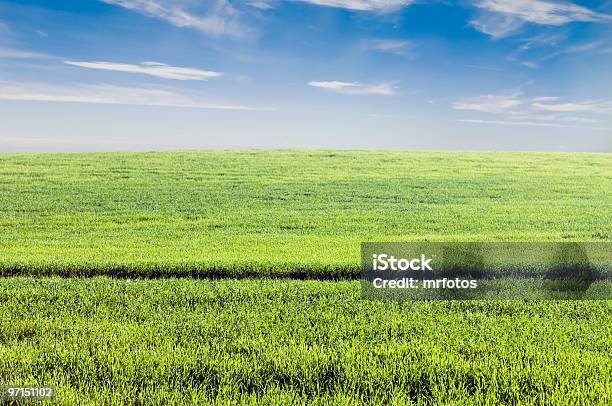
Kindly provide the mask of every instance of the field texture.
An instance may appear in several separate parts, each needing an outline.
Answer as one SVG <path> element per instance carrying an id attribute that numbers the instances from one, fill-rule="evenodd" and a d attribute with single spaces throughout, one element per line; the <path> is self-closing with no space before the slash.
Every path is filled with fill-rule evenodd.
<path id="1" fill-rule="evenodd" d="M 253 151 L 116 154 L 0 154 L 0 275 L 0 367 L 0 384 L 55 384 L 60 404 L 335 404 L 350 405 L 373 404 L 610 404 L 612 400 L 612 301 L 541 301 L 389 302 L 360 300 L 360 283 L 353 280 L 324 281 L 314 279 L 353 279 L 359 271 L 359 244 L 363 241 L 609 241 L 612 237 L 612 154 L 568 154 Z M 210 276 L 237 277 L 241 279 L 214 279 Z M 197 276 L 203 279 L 179 278 L 173 276 Z"/>
<path id="2" fill-rule="evenodd" d="M 596 241 L 612 239 L 612 154 L 553 154 L 430 152 L 306 152 L 276 151 L 220 152 L 0 155 L 0 270 L 3 274 L 112 275 L 149 275 L 250 276 L 275 274 L 297 277 L 352 277 L 359 272 L 359 246 L 362 241 L 455 240 L 474 241 Z"/>
<path id="3" fill-rule="evenodd" d="M 191 279 L 124 280 L 101 277 L 90 279 L 34 279 L 21 277 L 0 279 L 0 382 L 19 384 L 45 383 L 57 386 L 59 404 L 220 404 L 251 403 L 277 405 L 309 404 L 510 404 L 609 405 L 612 401 L 611 322 L 612 304 L 603 302 L 389 302 L 359 300 L 359 282 L 252 280 L 199 281 Z"/>

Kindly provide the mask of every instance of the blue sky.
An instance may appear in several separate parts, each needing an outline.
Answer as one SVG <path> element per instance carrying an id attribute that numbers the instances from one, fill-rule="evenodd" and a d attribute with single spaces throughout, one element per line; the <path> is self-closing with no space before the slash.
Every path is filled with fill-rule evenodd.
<path id="1" fill-rule="evenodd" d="M 430 0 L 143 0 L 0 0 L 0 151 L 29 150 L 116 150 L 186 148 L 324 148 L 600 151 L 612 151 L 612 1 L 492 0 L 456 1 Z"/>

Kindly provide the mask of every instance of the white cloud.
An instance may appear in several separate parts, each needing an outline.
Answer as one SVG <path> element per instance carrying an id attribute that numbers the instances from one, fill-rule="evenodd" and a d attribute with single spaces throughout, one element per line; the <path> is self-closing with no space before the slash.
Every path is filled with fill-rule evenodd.
<path id="1" fill-rule="evenodd" d="M 515 91 L 506 95 L 484 95 L 462 99 L 453 103 L 452 108 L 456 110 L 463 110 L 481 113 L 491 116 L 502 117 L 497 119 L 465 118 L 458 121 L 478 123 L 513 125 L 528 125 L 546 127 L 565 127 L 576 126 L 567 123 L 586 124 L 599 122 L 596 115 L 612 114 L 612 102 L 563 102 L 560 97 L 546 96 L 530 98 L 523 97 L 521 91 Z"/>
<path id="2" fill-rule="evenodd" d="M 361 11 L 365 11 L 388 12 L 395 11 L 411 4 L 416 0 L 292 0 L 322 6 L 347 9 Z"/>
<path id="3" fill-rule="evenodd" d="M 42 53 L 12 49 L 4 48 L 0 48 L 0 58 L 13 59 L 42 59 L 51 58 L 51 56 Z"/>
<path id="4" fill-rule="evenodd" d="M 553 33 L 547 32 L 533 37 L 520 39 L 525 42 L 511 54 L 506 57 L 506 59 L 531 68 L 538 68 L 545 62 L 556 57 L 578 53 L 594 52 L 601 53 L 606 45 L 606 41 L 598 40 L 568 45 L 562 44 L 568 37 L 568 29 L 559 29 L 555 28 Z"/>
<path id="5" fill-rule="evenodd" d="M 204 3 L 209 6 L 205 13 L 200 13 L 191 12 L 186 10 L 187 6 L 193 3 L 183 0 L 100 0 L 100 1 L 126 8 L 147 16 L 157 18 L 165 21 L 177 27 L 189 27 L 210 35 L 224 35 L 236 37 L 241 37 L 246 35 L 251 31 L 239 21 L 240 14 L 228 0 L 217 0 Z"/>
<path id="6" fill-rule="evenodd" d="M 272 9 L 275 7 L 269 1 L 263 0 L 251 0 L 253 1 L 248 1 L 247 4 L 252 7 L 262 10 L 267 10 Z"/>
<path id="7" fill-rule="evenodd" d="M 572 46 L 567 47 L 561 50 L 559 53 L 577 53 L 584 52 L 597 49 L 601 47 L 605 42 L 602 40 L 596 40 L 598 41 L 593 41 Z"/>
<path id="8" fill-rule="evenodd" d="M 537 62 L 531 61 L 522 61 L 521 64 L 522 65 L 532 69 L 535 69 L 539 67 L 539 65 Z"/>
<path id="9" fill-rule="evenodd" d="M 534 36 L 523 38 L 520 40 L 524 42 L 517 50 L 517 52 L 523 52 L 527 51 L 541 48 L 556 47 L 567 39 L 569 35 L 567 29 L 563 28 L 564 29 L 556 29 L 552 32 L 547 31 Z"/>
<path id="10" fill-rule="evenodd" d="M 155 61 L 146 61 L 141 63 L 141 64 L 147 66 L 170 66 L 170 65 L 163 63 Z"/>
<path id="11" fill-rule="evenodd" d="M 522 94 L 519 92 L 514 92 L 507 95 L 492 95 L 490 94 L 467 98 L 454 102 L 452 108 L 456 110 L 469 110 L 490 113 L 501 113 L 506 112 L 523 104 L 523 102 L 518 97 Z"/>
<path id="12" fill-rule="evenodd" d="M 572 116 L 560 114 L 542 114 L 530 112 L 526 112 L 524 113 L 519 113 L 512 115 L 508 115 L 507 118 L 513 120 L 541 121 L 558 122 L 569 122 L 586 124 L 591 123 L 595 123 L 600 122 L 600 120 L 579 116 Z"/>
<path id="13" fill-rule="evenodd" d="M 190 96 L 166 89 L 124 87 L 104 84 L 90 85 L 51 85 L 40 83 L 0 82 L 0 100 L 82 103 L 124 105 L 170 107 L 205 109 L 235 110 L 256 111 L 268 111 L 275 110 L 275 108 L 246 106 L 221 103 L 210 103 L 194 99 Z"/>
<path id="14" fill-rule="evenodd" d="M 560 49 L 545 56 L 540 58 L 540 61 L 543 62 L 549 60 L 558 56 L 577 53 L 587 52 L 596 50 L 600 49 L 603 44 L 604 46 L 604 41 L 599 40 L 586 43 L 569 46 Z"/>
<path id="15" fill-rule="evenodd" d="M 481 15 L 470 23 L 476 29 L 495 38 L 501 38 L 517 32 L 524 23 L 532 23 L 541 25 L 558 26 L 577 21 L 586 22 L 599 22 L 612 21 L 612 16 L 595 12 L 586 7 L 577 5 L 570 2 L 557 2 L 542 0 L 480 0 L 475 5 L 482 11 Z"/>
<path id="16" fill-rule="evenodd" d="M 382 52 L 401 56 L 405 56 L 410 46 L 411 45 L 409 41 L 392 39 L 374 39 L 372 40 L 367 40 L 363 42 L 363 49 L 367 51 L 371 51 Z"/>
<path id="17" fill-rule="evenodd" d="M 478 124 L 510 125 L 511 126 L 530 126 L 539 127 L 562 128 L 588 128 L 595 129 L 604 130 L 604 128 L 598 127 L 588 127 L 571 125 L 555 123 L 551 123 L 531 121 L 516 121 L 494 120 L 467 119 L 460 119 L 456 121 L 467 123 Z"/>
<path id="18" fill-rule="evenodd" d="M 353 95 L 379 95 L 390 96 L 396 94 L 396 86 L 392 83 L 385 83 L 365 85 L 357 82 L 327 81 L 312 81 L 307 84 L 313 87 L 324 89 L 335 92 Z"/>
<path id="19" fill-rule="evenodd" d="M 138 73 L 166 79 L 181 80 L 206 80 L 217 77 L 222 76 L 222 73 L 213 71 L 182 67 L 177 67 L 157 62 L 144 62 L 139 65 L 108 62 L 91 62 L 65 61 L 64 63 L 70 65 L 85 68 L 121 72 L 134 73 Z"/>
<path id="20" fill-rule="evenodd" d="M 532 101 L 538 101 L 540 102 L 545 101 L 543 102 L 549 101 L 553 101 L 560 100 L 560 97 L 556 96 L 541 96 L 533 98 L 532 97 Z"/>
<path id="21" fill-rule="evenodd" d="M 612 114 L 612 103 L 608 102 L 592 102 L 570 103 L 551 103 L 541 99 L 531 104 L 532 107 L 537 110 L 555 112 L 586 112 L 606 114 Z"/>
<path id="22" fill-rule="evenodd" d="M 477 3 L 477 7 L 494 12 L 514 16 L 528 22 L 544 25 L 561 25 L 575 21 L 585 21 L 589 22 L 604 21 L 609 21 L 611 16 L 597 13 L 585 7 L 568 2 L 556 2 L 541 0 L 485 0 Z"/>
<path id="23" fill-rule="evenodd" d="M 479 17 L 478 19 L 470 21 L 470 25 L 477 30 L 492 37 L 492 38 L 497 39 L 505 37 L 518 32 L 523 27 L 524 22 L 512 16 L 502 15 L 490 13 L 486 13 Z"/>

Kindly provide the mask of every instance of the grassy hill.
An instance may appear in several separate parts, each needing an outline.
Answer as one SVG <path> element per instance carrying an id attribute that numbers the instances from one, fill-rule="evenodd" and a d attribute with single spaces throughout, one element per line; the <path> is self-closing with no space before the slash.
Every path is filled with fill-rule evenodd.
<path id="1" fill-rule="evenodd" d="M 0 361 L 0 385 L 53 385 L 57 391 L 56 404 L 118 405 L 241 404 L 391 405 L 422 404 L 578 404 L 609 405 L 612 400 L 612 301 L 438 301 L 399 302 L 361 299 L 359 281 L 292 280 L 297 279 L 353 279 L 359 271 L 359 244 L 363 241 L 456 240 L 483 241 L 609 241 L 612 235 L 612 154 L 465 153 L 461 152 L 220 151 L 206 152 L 70 154 L 0 154 L 0 275 Z M 220 280 L 181 278 L 175 276 L 209 276 L 240 277 Z"/>
<path id="2" fill-rule="evenodd" d="M 0 270 L 3 274 L 114 275 L 194 275 L 252 276 L 273 274 L 300 277 L 352 277 L 358 272 L 359 244 L 363 241 L 457 240 L 479 241 L 550 240 L 596 241 L 612 239 L 612 156 L 608 154 L 550 154 L 520 153 L 288 151 L 105 153 L 95 154 L 0 154 Z"/>

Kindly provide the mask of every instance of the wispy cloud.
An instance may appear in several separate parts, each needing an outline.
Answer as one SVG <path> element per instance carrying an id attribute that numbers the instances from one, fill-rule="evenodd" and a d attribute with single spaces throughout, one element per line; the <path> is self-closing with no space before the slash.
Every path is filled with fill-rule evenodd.
<path id="1" fill-rule="evenodd" d="M 372 39 L 363 41 L 362 46 L 363 50 L 368 51 L 380 52 L 395 55 L 402 56 L 406 56 L 411 45 L 409 41 L 404 40 L 390 39 Z"/>
<path id="2" fill-rule="evenodd" d="M 126 87 L 105 84 L 87 85 L 50 85 L 42 83 L 0 82 L 0 100 L 81 103 L 123 105 L 168 107 L 206 109 L 257 111 L 269 111 L 277 109 L 270 107 L 259 107 L 219 103 L 211 103 L 195 99 L 190 96 L 166 89 Z"/>
<path id="3" fill-rule="evenodd" d="M 102 2 L 126 8 L 147 16 L 163 20 L 177 27 L 187 27 L 198 30 L 209 35 L 223 35 L 235 37 L 242 37 L 252 31 L 240 21 L 240 12 L 227 0 L 216 0 L 205 2 L 209 6 L 204 13 L 188 11 L 188 6 L 193 5 L 194 2 L 183 0 L 100 0 Z"/>
<path id="4" fill-rule="evenodd" d="M 561 25 L 575 21 L 585 21 L 590 22 L 605 21 L 609 21 L 611 16 L 595 12 L 585 7 L 566 2 L 554 2 L 542 0 L 485 0 L 477 3 L 477 7 L 495 12 L 514 16 L 528 22 L 545 25 Z"/>
<path id="5" fill-rule="evenodd" d="M 608 45 L 606 41 L 599 39 L 581 43 L 574 43 L 570 45 L 564 43 L 567 39 L 569 35 L 567 29 L 555 29 L 553 33 L 549 32 L 537 35 L 533 37 L 521 39 L 522 45 L 506 58 L 509 60 L 531 68 L 538 68 L 545 62 L 554 58 L 565 55 L 579 53 L 595 52 L 602 53 L 604 48 Z"/>
<path id="6" fill-rule="evenodd" d="M 512 16 L 502 15 L 494 13 L 483 13 L 480 17 L 474 20 L 470 21 L 469 25 L 481 32 L 490 36 L 494 39 L 502 38 L 517 33 L 524 25 L 525 22 Z"/>
<path id="7" fill-rule="evenodd" d="M 612 102 L 586 102 L 564 103 L 554 102 L 546 100 L 536 100 L 531 105 L 534 109 L 543 111 L 556 112 L 584 112 L 604 114 L 612 114 Z"/>
<path id="8" fill-rule="evenodd" d="M 503 113 L 522 105 L 523 101 L 518 98 L 523 94 L 519 91 L 515 91 L 504 95 L 497 95 L 489 94 L 466 98 L 453 103 L 452 108 L 456 110 L 469 110 L 490 113 Z"/>
<path id="9" fill-rule="evenodd" d="M 522 43 L 515 51 L 506 57 L 506 59 L 524 66 L 534 69 L 539 67 L 542 60 L 541 54 L 543 51 L 548 49 L 557 50 L 562 43 L 568 38 L 568 30 L 564 28 L 561 29 L 555 29 L 554 32 L 546 32 L 533 36 L 519 39 Z"/>
<path id="10" fill-rule="evenodd" d="M 247 5 L 262 10 L 267 10 L 275 8 L 275 7 L 270 0 L 266 1 L 267 0 L 252 0 L 247 2 Z"/>
<path id="11" fill-rule="evenodd" d="M 560 46 L 569 36 L 569 30 L 566 28 L 555 28 L 553 32 L 548 31 L 533 36 L 521 38 L 522 45 L 516 51 L 524 52 L 543 48 L 556 47 Z"/>
<path id="12" fill-rule="evenodd" d="M 604 130 L 604 128 L 598 127 L 588 127 L 565 124 L 557 123 L 542 122 L 532 121 L 519 121 L 497 120 L 491 120 L 469 119 L 459 119 L 458 121 L 460 122 L 476 124 L 489 124 L 498 125 L 521 126 L 546 127 L 555 128 L 584 128 L 597 129 Z"/>
<path id="13" fill-rule="evenodd" d="M 562 54 L 577 53 L 589 51 L 598 49 L 604 44 L 604 40 L 598 40 L 566 47 L 560 50 L 557 54 Z"/>
<path id="14" fill-rule="evenodd" d="M 513 120 L 532 120 L 553 122 L 560 123 L 572 123 L 589 124 L 601 122 L 599 120 L 582 116 L 576 116 L 561 114 L 541 114 L 533 112 L 530 112 L 525 114 L 515 114 L 511 116 Z"/>
<path id="15" fill-rule="evenodd" d="M 42 53 L 15 49 L 5 48 L 0 48 L 0 58 L 13 59 L 43 59 L 52 58 L 52 56 Z"/>
<path id="16" fill-rule="evenodd" d="M 476 29 L 495 38 L 501 38 L 515 33 L 526 23 L 553 26 L 558 26 L 577 21 L 586 22 L 599 22 L 612 21 L 612 16 L 596 12 L 586 7 L 567 2 L 557 2 L 542 0 L 481 0 L 476 3 L 476 7 L 481 10 L 481 15 L 470 23 Z"/>
<path id="17" fill-rule="evenodd" d="M 362 84 L 358 82 L 328 81 L 312 81 L 308 83 L 309 86 L 323 89 L 339 93 L 354 95 L 377 95 L 390 96 L 396 94 L 397 87 L 392 83 L 366 84 Z"/>
<path id="18" fill-rule="evenodd" d="M 555 127 L 565 127 L 595 123 L 599 122 L 596 116 L 612 114 L 612 102 L 602 101 L 576 102 L 567 102 L 558 97 L 548 96 L 531 98 L 523 96 L 523 91 L 515 90 L 506 94 L 498 95 L 484 95 L 471 97 L 456 101 L 452 105 L 452 109 L 476 112 L 501 117 L 500 119 L 463 118 L 459 120 L 465 122 L 514 125 L 527 125 Z"/>
<path id="19" fill-rule="evenodd" d="M 292 0 L 294 1 L 303 2 L 321 6 L 349 9 L 351 10 L 362 11 L 389 12 L 398 10 L 415 2 L 415 0 Z"/>
<path id="20" fill-rule="evenodd" d="M 138 65 L 130 64 L 125 64 L 109 62 L 91 62 L 65 61 L 64 63 L 68 65 L 85 68 L 130 73 L 137 73 L 166 79 L 179 80 L 206 80 L 222 76 L 222 73 L 214 71 L 183 67 L 177 67 L 157 62 L 144 62 Z"/>

